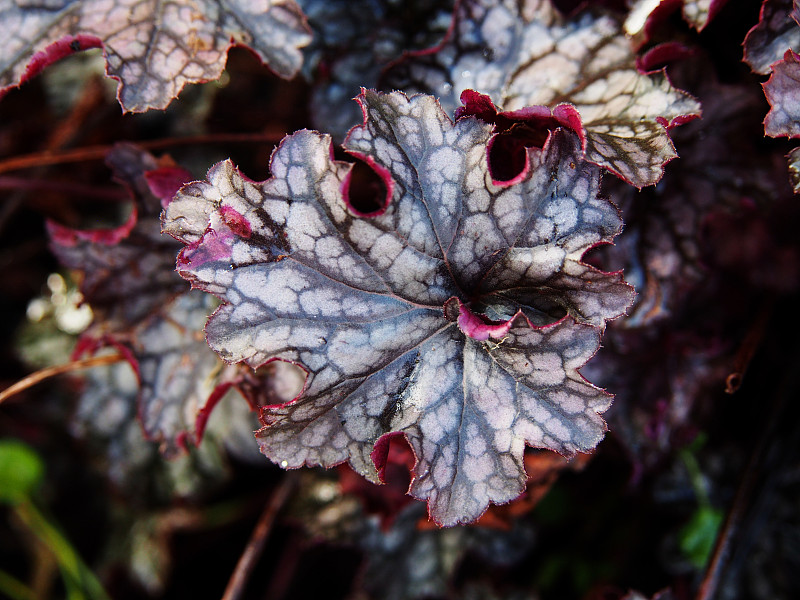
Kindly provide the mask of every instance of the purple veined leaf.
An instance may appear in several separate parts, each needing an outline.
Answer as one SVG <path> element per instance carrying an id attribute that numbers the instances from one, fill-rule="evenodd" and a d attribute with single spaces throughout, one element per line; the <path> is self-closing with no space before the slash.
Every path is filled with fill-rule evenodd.
<path id="1" fill-rule="evenodd" d="M 798 24 L 798 16 L 800 12 L 798 2 L 791 0 L 764 0 L 760 11 L 759 22 L 748 33 L 744 41 L 744 60 L 754 72 L 764 75 L 769 74 L 772 64 L 782 59 L 788 48 L 800 53 L 800 28 Z"/>
<path id="2" fill-rule="evenodd" d="M 696 424 L 693 419 L 700 405 L 698 399 L 711 398 L 722 394 L 732 361 L 732 342 L 721 335 L 696 334 L 713 317 L 697 303 L 694 307 L 701 316 L 692 320 L 688 326 L 679 318 L 651 322 L 634 330 L 611 325 L 606 332 L 602 349 L 584 370 L 587 377 L 617 391 L 613 405 L 605 416 L 616 438 L 629 455 L 635 479 L 662 463 L 665 457 L 671 455 L 677 442 L 696 436 Z M 699 290 L 697 295 L 706 299 L 713 296 Z"/>
<path id="3" fill-rule="evenodd" d="M 696 89 L 706 109 L 704 118 L 688 124 L 675 132 L 675 141 L 684 159 L 675 163 L 657 187 L 639 192 L 608 179 L 606 192 L 622 209 L 626 228 L 613 245 L 603 249 L 604 255 L 612 259 L 604 267 L 624 270 L 626 278 L 639 292 L 635 303 L 621 326 L 635 328 L 647 325 L 654 321 L 670 318 L 710 275 L 707 264 L 709 244 L 705 236 L 709 220 L 715 211 L 742 213 L 743 202 L 772 206 L 789 192 L 784 168 L 774 157 L 764 153 L 757 144 L 763 110 L 763 98 L 758 90 L 749 86 L 725 85 L 709 80 L 702 68 L 697 71 L 705 81 L 697 84 Z M 729 152 L 730 147 L 740 148 L 740 152 Z"/>
<path id="4" fill-rule="evenodd" d="M 215 80 L 221 75 L 229 48 L 235 44 L 248 47 L 277 74 L 287 78 L 295 75 L 302 64 L 301 48 L 310 41 L 310 35 L 302 13 L 293 0 L 202 0 L 191 3 L 175 0 L 159 3 L 149 0 L 121 0 L 114 2 L 99 0 L 56 0 L 42 5 L 26 0 L 1 0 L 0 12 L 0 91 L 15 86 L 34 75 L 47 65 L 69 54 L 92 47 L 103 46 L 109 75 L 119 80 L 118 98 L 125 112 L 141 112 L 153 108 L 164 109 L 186 84 Z"/>
<path id="5" fill-rule="evenodd" d="M 549 0 L 529 0 L 521 5 L 510 0 L 463 0 L 457 8 L 451 37 L 436 51 L 411 57 L 387 72 L 384 87 L 433 93 L 440 97 L 444 110 L 455 111 L 461 93 L 468 88 L 488 95 L 502 111 L 512 111 L 538 105 L 552 107 L 566 103 L 573 104 L 580 114 L 586 131 L 586 156 L 588 160 L 608 169 L 636 187 L 652 186 L 661 178 L 664 164 L 677 156 L 666 129 L 699 116 L 701 108 L 695 99 L 673 88 L 663 72 L 644 74 L 639 71 L 630 43 L 622 33 L 620 25 L 610 16 L 596 16 L 585 11 L 568 21 L 554 9 Z"/>
<path id="6" fill-rule="evenodd" d="M 227 160 L 209 170 L 208 181 L 186 185 L 166 209 L 163 229 L 188 245 L 178 257 L 178 271 L 194 285 L 224 300 L 206 326 L 207 342 L 227 361 L 259 366 L 274 358 L 301 364 L 309 374 L 304 393 L 294 402 L 262 409 L 263 427 L 257 435 L 263 453 L 287 469 L 310 465 L 331 466 L 345 461 L 373 482 L 379 477 L 370 455 L 384 434 L 403 432 L 417 457 L 410 494 L 428 501 L 432 518 L 445 525 L 474 521 L 490 503 L 509 502 L 524 490 L 523 452 L 525 443 L 569 454 L 594 448 L 606 429 L 599 413 L 607 408 L 611 396 L 585 381 L 577 370 L 597 351 L 602 323 L 624 313 L 634 294 L 617 273 L 602 273 L 579 260 L 588 248 L 610 241 L 622 226 L 616 208 L 596 196 L 600 169 L 583 160 L 579 139 L 569 131 L 556 130 L 542 149 L 530 149 L 528 178 L 512 186 L 494 186 L 488 173 L 486 146 L 493 126 L 470 117 L 451 122 L 433 97 L 364 91 L 359 98 L 366 122 L 351 132 L 344 148 L 369 162 L 384 178 L 391 198 L 383 212 L 365 219 L 347 206 L 349 164 L 332 160 L 330 137 L 304 130 L 286 138 L 270 160 L 273 178 L 258 184 L 246 179 Z"/>
<path id="7" fill-rule="evenodd" d="M 800 56 L 791 50 L 787 50 L 782 60 L 774 64 L 772 68 L 772 73 L 768 81 L 763 84 L 764 91 L 771 108 L 764 121 L 765 129 L 765 134 L 771 137 L 779 137 L 786 136 L 792 138 L 800 137 Z"/>
<path id="8" fill-rule="evenodd" d="M 133 353 L 136 358 L 141 389 L 138 405 L 138 412 L 146 438 L 158 443 L 163 456 L 170 458 L 185 450 L 188 444 L 198 445 L 198 438 L 195 429 L 198 414 L 203 408 L 217 385 L 217 379 L 224 366 L 216 355 L 208 349 L 201 331 L 208 312 L 214 308 L 213 297 L 193 291 L 177 297 L 162 313 L 146 321 L 136 330 L 131 343 Z"/>
<path id="9" fill-rule="evenodd" d="M 629 36 L 642 38 L 646 41 L 650 36 L 650 31 L 653 27 L 655 22 L 659 22 L 670 15 L 673 11 L 680 8 L 684 19 L 693 27 L 701 32 L 729 0 L 635 0 L 632 4 L 630 12 L 624 23 L 624 30 Z"/>
<path id="10" fill-rule="evenodd" d="M 125 144 L 114 147 L 107 159 L 118 181 L 126 185 L 133 195 L 134 209 L 124 226 L 109 230 L 77 231 L 51 223 L 52 246 L 61 262 L 82 274 L 81 292 L 94 309 L 96 319 L 87 335 L 123 350 L 134 367 L 140 388 L 136 404 L 141 427 L 146 437 L 158 443 L 164 456 L 173 458 L 192 445 L 199 444 L 211 411 L 229 388 L 239 390 L 245 399 L 226 400 L 226 404 L 238 402 L 254 413 L 268 391 L 257 376 L 228 368 L 206 344 L 202 331 L 207 315 L 217 305 L 209 295 L 194 291 L 187 292 L 185 282 L 175 273 L 174 258 L 180 244 L 160 231 L 160 209 L 181 185 L 193 179 L 189 173 L 165 158 L 158 160 L 135 146 Z M 273 397 L 285 401 L 297 395 L 283 396 L 278 389 Z M 255 421 L 243 431 L 251 437 Z"/>
<path id="11" fill-rule="evenodd" d="M 314 84 L 311 101 L 311 117 L 316 128 L 332 135 L 336 143 L 341 143 L 349 129 L 361 122 L 361 112 L 352 100 L 360 91 L 361 87 L 375 87 L 378 83 L 380 73 L 389 63 L 398 59 L 406 52 L 428 48 L 442 42 L 452 19 L 453 0 L 407 0 L 400 2 L 389 0 L 298 0 L 313 33 L 312 41 L 304 50 L 303 72 Z"/>
<path id="12" fill-rule="evenodd" d="M 112 484 L 136 505 L 156 501 L 162 503 L 178 497 L 191 496 L 226 477 L 224 450 L 240 456 L 241 443 L 237 438 L 241 431 L 246 431 L 252 448 L 252 429 L 258 424 L 255 415 L 239 397 L 221 402 L 214 419 L 210 422 L 205 444 L 165 461 L 155 445 L 146 441 L 138 418 L 139 383 L 134 371 L 127 362 L 87 369 L 83 375 L 84 387 L 75 412 L 70 421 L 70 433 L 80 439 L 87 445 Z"/>

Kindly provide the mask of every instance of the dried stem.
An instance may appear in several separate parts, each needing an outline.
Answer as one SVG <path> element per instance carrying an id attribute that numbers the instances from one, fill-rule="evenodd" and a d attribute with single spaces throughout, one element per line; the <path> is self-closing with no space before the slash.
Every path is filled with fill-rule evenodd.
<path id="1" fill-rule="evenodd" d="M 43 166 L 104 159 L 108 152 L 112 149 L 113 145 L 94 145 L 60 151 L 46 151 L 13 157 L 0 161 L 0 173 Z M 214 134 L 133 142 L 144 150 L 156 150 L 175 146 L 220 143 L 277 143 L 282 137 L 282 133 L 275 131 L 268 131 L 263 133 L 249 134 Z"/>
<path id="2" fill-rule="evenodd" d="M 273 526 L 276 516 L 289 498 L 297 480 L 294 474 L 290 473 L 283 477 L 282 481 L 276 488 L 259 519 L 245 550 L 241 556 L 229 581 L 222 600 L 237 600 L 244 591 L 247 581 L 263 550 L 264 546 Z"/>
<path id="3" fill-rule="evenodd" d="M 89 185 L 66 181 L 33 179 L 7 176 L 0 176 L 0 189 L 6 189 L 30 191 L 48 191 L 69 194 L 84 197 L 117 200 L 128 200 L 131 196 L 119 187 Z"/>
<path id="4" fill-rule="evenodd" d="M 784 386 L 777 394 L 769 417 L 751 454 L 730 508 L 717 536 L 713 552 L 709 561 L 695 600 L 711 600 L 715 598 L 726 566 L 734 550 L 733 543 L 737 538 L 759 478 L 762 473 L 761 468 L 769 441 L 773 438 L 774 433 L 784 409 L 789 392 L 785 389 L 791 377 L 784 379 Z"/>
<path id="5" fill-rule="evenodd" d="M 726 393 L 731 394 L 735 393 L 741 386 L 746 372 L 752 359 L 761 343 L 764 336 L 769 319 L 772 313 L 773 301 L 769 298 L 761 308 L 755 320 L 749 329 L 735 357 L 733 370 L 726 378 Z"/>
<path id="6" fill-rule="evenodd" d="M 0 392 L 0 403 L 22 391 L 45 380 L 54 376 L 77 370 L 116 363 L 126 359 L 120 354 L 114 354 L 88 358 L 56 366 L 45 368 L 30 374 L 11 386 Z"/>

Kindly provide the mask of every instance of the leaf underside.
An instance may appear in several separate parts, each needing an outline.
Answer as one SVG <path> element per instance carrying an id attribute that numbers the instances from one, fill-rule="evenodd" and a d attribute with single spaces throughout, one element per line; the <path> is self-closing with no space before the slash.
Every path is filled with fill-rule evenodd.
<path id="1" fill-rule="evenodd" d="M 192 3 L 179 0 L 116 0 L 55 0 L 44 4 L 21 0 L 0 0 L 0 90 L 18 85 L 48 64 L 73 52 L 100 45 L 104 48 L 108 75 L 119 80 L 118 98 L 125 112 L 141 112 L 153 108 L 164 109 L 186 84 L 215 80 L 221 75 L 229 48 L 237 44 L 249 47 L 277 74 L 289 78 L 297 73 L 303 63 L 300 48 L 310 42 L 310 35 L 302 13 L 293 0 L 198 0 Z"/>
<path id="2" fill-rule="evenodd" d="M 164 229 L 188 245 L 178 257 L 178 271 L 195 286 L 221 297 L 223 304 L 206 325 L 207 342 L 227 361 L 258 366 L 275 358 L 302 364 L 309 374 L 305 392 L 294 402 L 262 410 L 263 429 L 256 434 L 263 453 L 284 468 L 346 462 L 373 482 L 379 477 L 370 455 L 381 436 L 398 431 L 406 436 L 417 458 L 410 494 L 428 501 L 431 517 L 445 525 L 474 521 L 491 502 L 508 502 L 520 494 L 526 481 L 521 458 L 526 443 L 568 454 L 593 449 L 606 428 L 598 414 L 607 408 L 611 396 L 586 382 L 577 371 L 596 351 L 603 322 L 621 315 L 632 301 L 632 291 L 617 274 L 599 272 L 579 261 L 586 249 L 614 238 L 621 224 L 614 206 L 596 197 L 600 169 L 583 160 L 578 136 L 563 130 L 554 132 L 544 149 L 529 151 L 528 177 L 514 186 L 493 186 L 488 171 L 486 145 L 493 127 L 471 117 L 452 123 L 433 97 L 366 91 L 359 97 L 366 123 L 351 132 L 344 148 L 369 162 L 384 177 L 392 198 L 382 214 L 361 218 L 346 204 L 350 165 L 330 159 L 330 137 L 304 130 L 286 138 L 271 159 L 272 179 L 258 184 L 245 179 L 227 160 L 209 170 L 208 181 L 186 185 L 166 209 Z"/>
<path id="3" fill-rule="evenodd" d="M 508 111 L 536 105 L 555 106 L 561 103 L 571 103 L 579 110 L 586 133 L 586 156 L 588 160 L 606 168 L 638 187 L 655 184 L 661 177 L 664 164 L 677 155 L 665 127 L 700 115 L 700 107 L 696 100 L 673 88 L 663 73 L 644 75 L 639 72 L 630 44 L 613 18 L 584 12 L 571 20 L 563 19 L 548 0 L 529 0 L 520 6 L 511 0 L 464 0 L 455 13 L 453 35 L 438 51 L 413 57 L 398 66 L 387 75 L 386 87 L 437 94 L 447 112 L 455 110 L 462 90 L 471 89 L 488 95 L 501 110 Z"/>

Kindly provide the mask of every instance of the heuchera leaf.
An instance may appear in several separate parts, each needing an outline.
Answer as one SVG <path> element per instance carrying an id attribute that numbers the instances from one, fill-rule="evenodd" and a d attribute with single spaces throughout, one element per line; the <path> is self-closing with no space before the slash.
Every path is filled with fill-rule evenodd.
<path id="1" fill-rule="evenodd" d="M 141 0 L 54 0 L 45 4 L 25 0 L 0 0 L 0 90 L 18 85 L 54 61 L 74 52 L 101 45 L 104 49 L 108 75 L 119 80 L 118 98 L 125 111 L 140 112 L 153 108 L 165 108 L 186 84 L 218 79 L 224 67 L 228 49 L 235 44 L 245 45 L 256 53 L 273 71 L 284 77 L 293 77 L 303 63 L 300 48 L 310 41 L 309 31 L 300 10 L 293 0 L 198 0 L 194 2 Z"/>
<path id="2" fill-rule="evenodd" d="M 198 422 L 199 415 L 206 417 L 219 395 L 213 395 L 217 387 L 237 387 L 243 377 L 235 370 L 223 372 L 223 363 L 208 347 L 201 332 L 209 311 L 215 307 L 215 300 L 199 291 L 186 292 L 186 285 L 174 271 L 174 256 L 180 246 L 175 240 L 161 233 L 159 216 L 164 198 L 171 197 L 181 184 L 192 179 L 192 175 L 166 159 L 158 160 L 131 144 L 119 144 L 109 153 L 107 160 L 116 178 L 132 192 L 134 205 L 131 216 L 123 226 L 108 230 L 79 231 L 48 222 L 54 253 L 64 265 L 82 273 L 81 291 L 94 310 L 95 320 L 80 347 L 108 344 L 122 348 L 134 368 L 140 387 L 136 408 L 145 436 L 158 443 L 164 456 L 173 457 L 190 443 L 199 443 L 205 421 Z"/>
<path id="3" fill-rule="evenodd" d="M 137 325 L 147 316 L 161 308 L 177 295 L 185 291 L 185 285 L 174 273 L 174 254 L 180 246 L 174 240 L 161 234 L 158 216 L 161 210 L 161 201 L 150 189 L 145 174 L 165 168 L 175 177 L 175 168 L 171 163 L 161 162 L 130 144 L 119 144 L 108 154 L 107 161 L 116 179 L 131 191 L 134 201 L 130 218 L 119 228 L 82 231 L 68 228 L 51 221 L 46 223 L 51 239 L 51 248 L 63 266 L 83 272 L 81 291 L 95 312 L 101 312 L 97 322 L 102 322 L 102 331 L 94 331 L 96 336 L 117 332 L 124 332 Z M 180 171 L 183 183 L 193 178 L 187 171 Z"/>
<path id="4" fill-rule="evenodd" d="M 399 65 L 387 75 L 387 85 L 400 89 L 422 91 L 437 94 L 448 112 L 455 109 L 462 90 L 471 89 L 488 95 L 502 111 L 511 111 L 534 105 L 553 107 L 565 103 L 573 104 L 580 114 L 586 133 L 586 158 L 606 168 L 638 187 L 655 184 L 661 177 L 664 164 L 677 155 L 665 128 L 699 116 L 701 107 L 693 98 L 673 88 L 663 72 L 642 74 L 637 68 L 634 54 L 618 23 L 609 16 L 596 16 L 585 12 L 570 20 L 564 19 L 547 0 L 529 0 L 521 5 L 511 0 L 463 0 L 455 13 L 452 37 L 435 52 L 418 55 Z"/>
<path id="5" fill-rule="evenodd" d="M 385 210 L 366 219 L 347 204 L 349 164 L 332 160 L 330 137 L 304 130 L 286 138 L 271 159 L 273 178 L 258 185 L 246 179 L 227 160 L 210 169 L 207 181 L 185 186 L 166 210 L 164 229 L 188 244 L 178 257 L 178 271 L 196 286 L 218 295 L 225 302 L 205 326 L 208 342 L 225 360 L 259 366 L 275 358 L 301 363 L 309 374 L 305 392 L 292 403 L 264 409 L 258 438 L 263 453 L 286 468 L 346 462 L 374 482 L 380 477 L 371 457 L 375 445 L 386 433 L 403 432 L 417 457 L 410 494 L 428 500 L 431 517 L 445 526 L 472 521 L 492 502 L 507 502 L 520 494 L 526 481 L 521 459 L 525 443 L 569 454 L 594 448 L 606 428 L 598 414 L 607 408 L 611 396 L 586 382 L 577 371 L 596 351 L 603 322 L 623 314 L 634 294 L 617 273 L 604 273 L 580 262 L 585 250 L 611 240 L 622 224 L 613 205 L 596 197 L 600 169 L 584 161 L 576 135 L 559 128 L 542 148 L 530 150 L 526 178 L 513 186 L 492 185 L 485 152 L 492 126 L 467 117 L 452 123 L 433 97 L 364 91 L 359 98 L 366 121 L 350 133 L 344 148 L 371 164 L 384 179 L 388 192 Z"/>
<path id="6" fill-rule="evenodd" d="M 626 327 L 637 327 L 674 315 L 686 297 L 694 292 L 699 284 L 707 280 L 709 243 L 706 235 L 713 211 L 741 212 L 743 200 L 770 206 L 786 195 L 789 187 L 780 185 L 783 178 L 782 166 L 758 148 L 760 136 L 758 123 L 763 112 L 763 99 L 758 89 L 718 83 L 707 79 L 696 89 L 706 108 L 705 117 L 675 131 L 675 141 L 684 159 L 674 164 L 657 187 L 638 192 L 621 183 L 606 188 L 612 200 L 622 208 L 626 228 L 611 247 L 604 249 L 605 255 L 612 258 L 611 267 L 625 270 L 626 278 L 638 291 L 637 301 L 622 325 Z M 728 152 L 731 147 L 739 148 L 741 152 Z"/>
<path id="7" fill-rule="evenodd" d="M 137 362 L 141 386 L 138 411 L 144 432 L 148 438 L 159 443 L 163 454 L 168 457 L 174 456 L 189 443 L 196 445 L 199 441 L 195 431 L 198 414 L 214 392 L 222 367 L 216 354 L 210 352 L 201 333 L 208 311 L 214 308 L 214 301 L 206 294 L 190 292 L 177 297 L 158 317 L 145 322 L 136 331 L 132 341 L 132 349 Z"/>
<path id="8" fill-rule="evenodd" d="M 390 62 L 399 59 L 404 53 L 430 47 L 442 41 L 452 19 L 452 0 L 405 0 L 401 2 L 390 0 L 299 0 L 314 35 L 311 44 L 305 48 L 303 71 L 315 84 L 311 100 L 310 112 L 315 127 L 331 135 L 338 144 L 342 141 L 349 129 L 361 122 L 361 114 L 352 99 L 364 87 L 377 86 L 382 71 Z"/>
<path id="9" fill-rule="evenodd" d="M 764 0 L 762 5 L 758 24 L 749 31 L 744 42 L 744 60 L 754 72 L 761 74 L 768 74 L 773 63 L 783 58 L 787 48 L 800 53 L 800 27 L 798 27 L 798 11 L 797 2 L 792 0 Z"/>
<path id="10" fill-rule="evenodd" d="M 773 137 L 789 136 L 793 138 L 800 137 L 800 57 L 790 49 L 786 51 L 783 59 L 772 66 L 773 71 L 768 81 L 763 84 L 764 91 L 771 108 L 764 121 L 766 135 Z"/>

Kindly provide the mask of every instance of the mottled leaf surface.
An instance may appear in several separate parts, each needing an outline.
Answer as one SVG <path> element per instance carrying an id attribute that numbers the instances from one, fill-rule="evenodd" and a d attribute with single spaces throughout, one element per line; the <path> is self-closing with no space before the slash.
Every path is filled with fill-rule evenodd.
<path id="1" fill-rule="evenodd" d="M 118 99 L 125 111 L 140 112 L 153 108 L 165 108 L 186 84 L 218 79 L 224 67 L 228 50 L 235 44 L 247 46 L 281 76 L 292 77 L 302 65 L 301 47 L 311 40 L 302 13 L 293 0 L 200 0 L 193 2 L 178 0 L 1 0 L 0 9 L 0 89 L 18 85 L 50 63 L 70 53 L 100 45 L 104 48 L 109 76 L 119 79 Z"/>
<path id="2" fill-rule="evenodd" d="M 800 28 L 796 19 L 798 12 L 797 3 L 792 0 L 764 0 L 760 12 L 759 23 L 748 32 L 744 42 L 744 59 L 754 72 L 765 75 L 769 73 L 772 65 L 783 58 L 787 48 L 800 53 Z"/>
<path id="3" fill-rule="evenodd" d="M 214 309 L 214 303 L 208 295 L 197 292 L 189 292 L 178 297 L 156 317 L 145 322 L 136 331 L 132 344 L 141 383 L 139 414 L 144 432 L 149 439 L 158 442 L 165 456 L 173 456 L 189 443 L 196 444 L 195 426 L 198 414 L 214 391 L 222 366 L 217 356 L 209 350 L 201 333 L 208 311 Z"/>
<path id="4" fill-rule="evenodd" d="M 313 125 L 321 131 L 331 134 L 338 144 L 343 140 L 348 130 L 362 121 L 361 112 L 352 100 L 363 87 L 377 87 L 381 72 L 390 62 L 398 59 L 406 52 L 418 51 L 439 44 L 444 37 L 451 22 L 453 1 L 424 0 L 300 0 L 299 4 L 306 15 L 313 34 L 312 42 L 304 49 L 303 72 L 315 82 L 310 109 Z"/>
<path id="5" fill-rule="evenodd" d="M 787 50 L 784 59 L 773 65 L 773 71 L 769 79 L 764 85 L 764 91 L 771 108 L 764 121 L 766 135 L 773 137 L 800 137 L 800 57 L 791 50 Z"/>
<path id="6" fill-rule="evenodd" d="M 159 231 L 161 206 L 181 184 L 192 179 L 191 175 L 167 159 L 157 159 L 131 144 L 120 144 L 106 157 L 116 179 L 128 188 L 133 198 L 133 212 L 125 225 L 107 230 L 77 231 L 50 222 L 51 246 L 61 263 L 82 275 L 81 291 L 94 310 L 95 320 L 86 336 L 102 343 L 126 347 L 138 378 L 139 389 L 136 412 L 146 437 L 156 442 L 165 456 L 174 457 L 189 444 L 198 444 L 197 420 L 202 411 L 210 411 L 208 404 L 218 386 L 238 387 L 255 407 L 258 385 L 255 381 L 244 384 L 244 375 L 235 369 L 223 371 L 224 365 L 206 343 L 202 331 L 208 312 L 215 308 L 215 299 L 198 291 L 187 291 L 185 282 L 174 272 L 174 257 L 181 244 Z M 252 435 L 252 426 L 245 426 L 246 435 Z"/>
<path id="7" fill-rule="evenodd" d="M 205 326 L 208 342 L 225 360 L 258 366 L 274 358 L 301 363 L 309 373 L 305 393 L 293 403 L 262 410 L 261 451 L 284 468 L 350 462 L 354 469 L 376 482 L 379 476 L 371 457 L 374 445 L 387 433 L 403 432 L 417 457 L 411 494 L 427 501 L 434 520 L 447 525 L 475 520 L 491 502 L 507 502 L 520 494 L 526 484 L 521 455 L 526 443 L 568 453 L 590 450 L 603 436 L 604 425 L 598 414 L 607 408 L 611 397 L 588 383 L 576 372 L 597 350 L 602 323 L 625 312 L 633 291 L 616 275 L 595 270 L 579 260 L 588 247 L 611 239 L 621 227 L 616 208 L 596 196 L 600 169 L 584 161 L 577 135 L 556 130 L 543 149 L 530 150 L 527 178 L 513 186 L 495 187 L 488 173 L 486 146 L 493 127 L 471 117 L 452 123 L 433 97 L 365 91 L 360 98 L 366 123 L 352 131 L 344 147 L 373 165 L 384 178 L 392 199 L 381 213 L 365 219 L 347 205 L 349 164 L 330 159 L 330 138 L 305 130 L 286 138 L 271 159 L 273 178 L 258 185 L 244 178 L 228 160 L 210 169 L 207 181 L 185 186 L 166 210 L 164 229 L 188 244 L 178 257 L 178 270 L 196 286 L 220 296 L 224 303 Z"/>
<path id="8" fill-rule="evenodd" d="M 500 109 L 507 111 L 535 105 L 555 106 L 561 103 L 571 103 L 579 110 L 586 132 L 586 159 L 610 170 L 638 187 L 652 185 L 661 178 L 664 163 L 677 156 L 665 127 L 699 115 L 700 106 L 693 98 L 673 88 L 663 73 L 643 74 L 637 69 L 633 52 L 618 23 L 613 18 L 584 12 L 569 20 L 562 17 L 547 0 L 529 0 L 521 4 L 507 0 L 464 0 L 455 13 L 452 36 L 438 51 L 410 58 L 388 73 L 386 85 L 400 89 L 424 91 L 436 94 L 447 112 L 454 111 L 462 90 L 471 89 L 488 95 Z"/>

